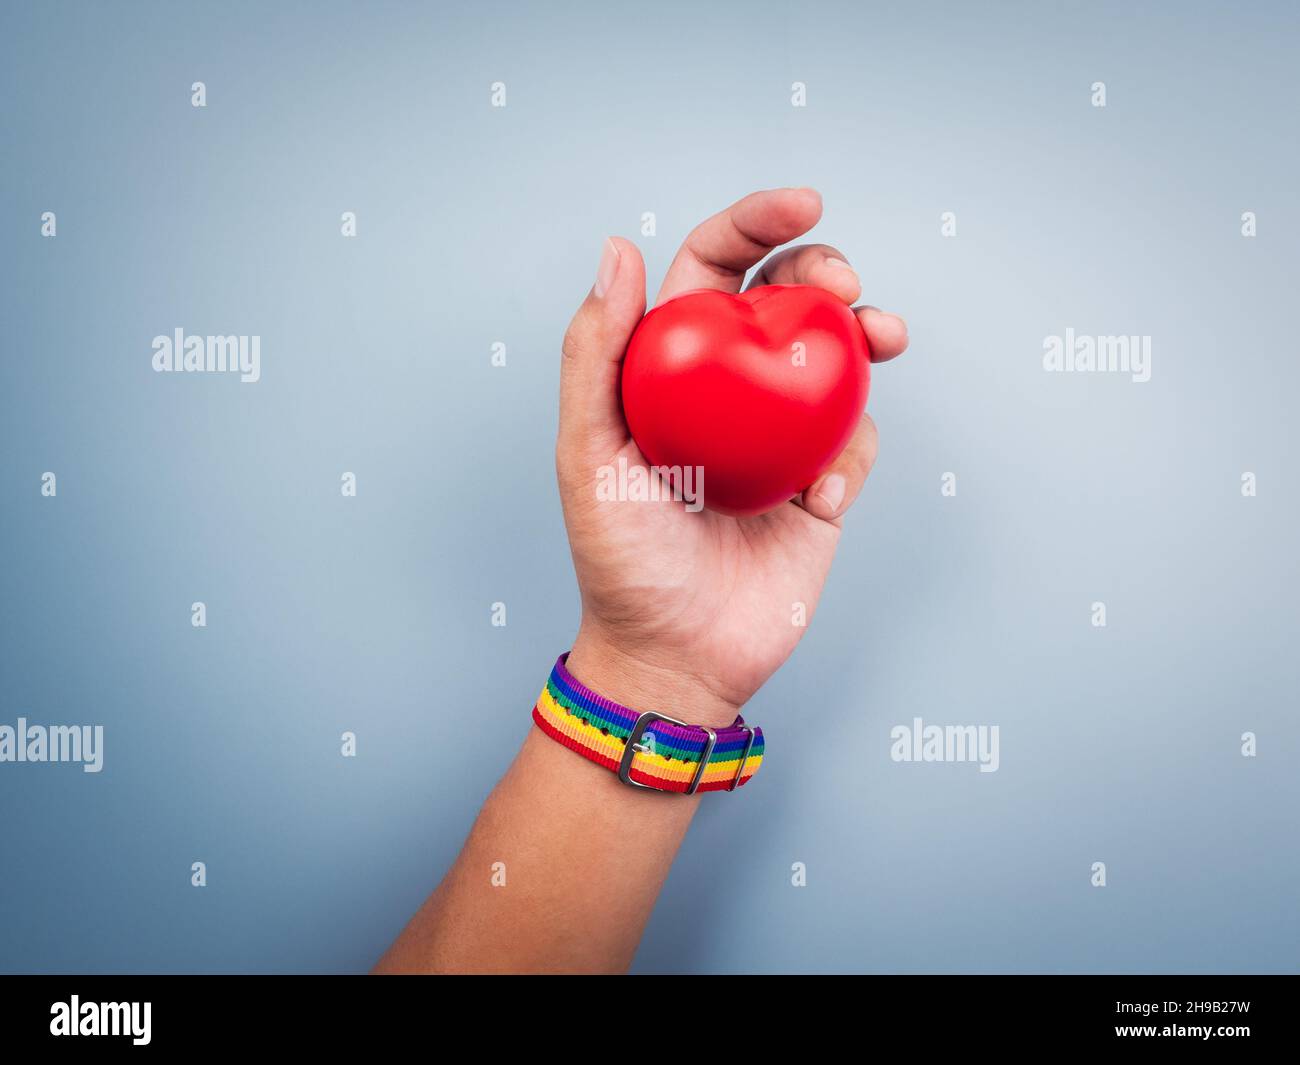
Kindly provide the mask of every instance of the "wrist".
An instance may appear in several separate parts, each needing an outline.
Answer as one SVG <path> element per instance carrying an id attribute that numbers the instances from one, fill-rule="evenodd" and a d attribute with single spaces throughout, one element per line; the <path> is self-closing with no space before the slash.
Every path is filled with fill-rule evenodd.
<path id="1" fill-rule="evenodd" d="M 632 652 L 585 622 L 579 631 L 567 661 L 567 668 L 578 681 L 608 698 L 639 711 L 655 710 L 691 724 L 723 729 L 733 724 L 742 707 L 717 694 L 697 675 L 679 665 L 643 652 Z"/>
<path id="2" fill-rule="evenodd" d="M 531 712 L 536 727 L 559 744 L 616 773 L 620 781 L 634 787 L 692 796 L 701 791 L 733 791 L 750 781 L 764 759 L 765 743 L 761 728 L 745 724 L 736 704 L 717 694 L 703 677 L 648 658 L 642 653 L 632 654 L 585 626 L 572 652 L 559 656 Z"/>

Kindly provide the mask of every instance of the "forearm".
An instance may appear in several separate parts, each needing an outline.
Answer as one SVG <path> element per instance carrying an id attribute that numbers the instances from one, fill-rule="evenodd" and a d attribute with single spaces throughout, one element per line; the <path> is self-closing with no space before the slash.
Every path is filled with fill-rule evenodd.
<path id="1" fill-rule="evenodd" d="M 636 789 L 533 729 L 509 770 L 488 798 L 454 866 L 377 965 L 376 972 L 622 972 L 629 966 L 652 908 L 701 797 Z M 607 648 L 597 649 L 581 637 L 569 661 L 576 677 L 626 703 L 639 705 L 674 679 L 621 660 Z M 689 701 L 695 718 L 718 721 L 736 713 L 682 680 L 672 699 Z"/>

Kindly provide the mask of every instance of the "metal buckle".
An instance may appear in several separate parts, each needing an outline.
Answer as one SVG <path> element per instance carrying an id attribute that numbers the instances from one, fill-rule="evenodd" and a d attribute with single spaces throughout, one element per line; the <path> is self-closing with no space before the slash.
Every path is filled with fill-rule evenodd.
<path id="1" fill-rule="evenodd" d="M 665 722 L 685 728 L 699 728 L 708 734 L 708 740 L 693 778 L 685 793 L 689 795 L 697 791 L 716 743 L 716 731 L 702 726 L 694 726 L 660 713 L 646 712 L 640 715 L 628 738 L 618 770 L 618 776 L 621 781 L 635 787 L 662 792 L 667 790 L 635 781 L 630 776 L 633 761 L 637 753 L 649 752 L 650 748 L 640 742 L 647 728 L 655 722 Z M 752 746 L 752 730 L 750 740 Z"/>
<path id="2" fill-rule="evenodd" d="M 738 719 L 738 723 L 732 726 L 747 731 L 748 736 L 736 774 L 727 790 L 734 791 L 738 786 L 753 745 L 755 736 L 755 728 L 748 726 Z"/>

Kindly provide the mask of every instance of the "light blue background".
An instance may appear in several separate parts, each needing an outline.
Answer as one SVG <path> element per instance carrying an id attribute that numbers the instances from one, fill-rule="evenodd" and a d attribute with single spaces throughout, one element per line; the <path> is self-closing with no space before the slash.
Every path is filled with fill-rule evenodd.
<path id="1" fill-rule="evenodd" d="M 5 4 L 1 18 L 0 316 L 1 720 L 105 725 L 105 768 L 0 764 L 0 968 L 9 971 L 348 971 L 368 968 L 451 862 L 478 806 L 527 731 L 532 700 L 579 614 L 551 465 L 559 340 L 610 232 L 637 238 L 656 286 L 679 240 L 695 222 L 756 187 L 813 184 L 828 205 L 814 238 L 838 244 L 861 270 L 867 300 L 908 317 L 913 350 L 875 375 L 871 404 L 883 441 L 878 466 L 851 519 L 818 616 L 798 651 L 751 705 L 771 744 L 766 770 L 743 795 L 705 802 L 636 959 L 637 971 L 1295 971 L 1300 960 L 1295 394 L 1300 383 L 1295 330 L 1300 22 L 1294 5 L 873 5 L 763 2 L 701 5 Z M 151 372 L 150 340 L 176 329 L 262 335 L 262 382 Z M 892 763 L 888 729 L 917 715 L 932 723 L 1000 725 L 1001 769 Z M 1042 338 L 1065 331 L 1153 337 L 1153 380 L 1043 373 Z M 358 733 L 358 758 L 339 757 L 341 731 Z M 339 236 L 341 212 L 358 212 L 359 237 Z M 209 887 L 189 886 L 193 860 L 207 862 Z M 1089 886 L 1092 862 L 1107 862 L 1109 887 Z M 208 628 L 190 627 L 192 601 L 208 604 Z M 343 470 L 357 472 L 358 498 L 340 497 Z M 807 109 L 789 106 L 794 80 L 808 83 Z M 488 624 L 495 600 L 509 604 L 508 628 Z M 1107 602 L 1108 628 L 1090 626 L 1092 601 Z M 1258 212 L 1259 237 L 1239 235 L 1245 210 Z M 1241 497 L 1241 472 L 1258 474 L 1258 498 Z M 189 106 L 193 81 L 207 83 L 207 109 Z M 508 107 L 488 106 L 495 80 L 508 84 Z M 492 342 L 508 344 L 508 367 L 490 367 Z M 58 212 L 57 238 L 38 233 L 45 210 Z M 957 213 L 957 238 L 939 236 L 943 211 Z M 1245 730 L 1259 735 L 1257 759 L 1239 754 Z M 57 499 L 39 494 L 45 470 L 58 473 Z M 807 863 L 808 887 L 790 886 L 792 862 Z M 637 235 L 644 211 L 657 213 L 658 235 Z M 939 494 L 944 471 L 958 474 L 958 497 Z M 1108 107 L 1089 105 L 1095 80 L 1107 83 Z"/>

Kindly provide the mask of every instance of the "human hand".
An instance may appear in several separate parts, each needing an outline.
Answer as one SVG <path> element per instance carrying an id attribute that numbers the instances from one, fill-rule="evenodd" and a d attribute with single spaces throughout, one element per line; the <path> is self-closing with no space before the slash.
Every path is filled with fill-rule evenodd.
<path id="1" fill-rule="evenodd" d="M 632 502 L 597 498 L 601 467 L 649 465 L 632 439 L 622 413 L 619 372 L 628 341 L 646 309 L 645 268 L 639 250 L 624 238 L 611 238 L 605 243 L 596 283 L 569 326 L 563 345 L 557 475 L 582 602 L 582 621 L 568 666 L 583 683 L 628 706 L 657 710 L 697 725 L 730 726 L 742 706 L 788 657 L 805 629 L 795 621 L 799 603 L 810 621 L 837 546 L 844 513 L 858 494 L 877 454 L 877 428 L 866 413 L 840 457 L 799 497 L 759 517 L 734 518 L 706 510 L 691 513 L 680 501 Z M 753 193 L 695 228 L 675 255 L 655 304 L 697 288 L 740 292 L 747 271 L 776 248 L 812 229 L 822 215 L 821 197 L 812 189 L 784 189 Z M 824 244 L 788 247 L 767 260 L 748 285 L 789 284 L 818 285 L 851 305 L 861 293 L 857 275 L 837 250 Z M 868 306 L 854 311 L 866 334 L 873 361 L 892 359 L 906 349 L 907 329 L 902 319 Z"/>

